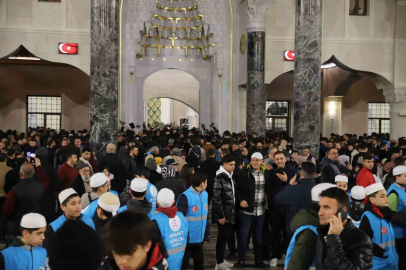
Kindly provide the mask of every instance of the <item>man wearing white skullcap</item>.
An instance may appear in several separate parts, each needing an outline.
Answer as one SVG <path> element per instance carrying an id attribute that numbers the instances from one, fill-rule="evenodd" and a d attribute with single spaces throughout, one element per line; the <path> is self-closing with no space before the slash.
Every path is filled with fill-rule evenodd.
<path id="1" fill-rule="evenodd" d="M 46 269 L 47 250 L 41 247 L 44 240 L 44 233 L 45 233 L 47 224 L 44 216 L 36 213 L 29 213 L 22 217 L 20 225 L 22 236 L 21 238 L 14 238 L 9 248 L 6 249 L 0 252 L 0 269 Z"/>
<path id="2" fill-rule="evenodd" d="M 82 213 L 91 217 L 94 218 L 96 214 L 96 210 L 98 205 L 98 198 L 103 194 L 107 192 L 113 192 L 117 196 L 119 195 L 114 191 L 109 191 L 109 182 L 108 184 L 109 178 L 103 173 L 95 173 L 90 179 L 90 186 L 93 192 L 89 193 L 89 192 L 83 194 L 81 198 Z"/>
<path id="3" fill-rule="evenodd" d="M 131 182 L 129 192 L 132 198 L 131 200 L 127 201 L 127 204 L 119 209 L 117 213 L 120 213 L 127 210 L 135 212 L 141 212 L 147 214 L 151 219 L 154 215 L 154 209 L 152 203 L 148 202 L 145 198 L 147 194 L 148 190 L 149 180 L 142 178 L 134 178 Z"/>
<path id="4" fill-rule="evenodd" d="M 112 217 L 116 215 L 120 207 L 120 202 L 119 198 L 115 194 L 108 192 L 106 192 L 100 196 L 98 200 L 98 204 L 96 212 L 97 214 L 97 218 L 94 218 L 95 228 L 96 226 L 96 231 L 100 234 L 101 234 L 101 230 L 104 226 L 106 224 L 110 221 Z"/>
<path id="5" fill-rule="evenodd" d="M 405 210 L 406 206 L 406 194 L 405 190 L 406 184 L 406 166 L 398 166 L 393 169 L 393 175 L 395 179 L 395 183 L 390 186 L 387 192 L 389 203 L 389 207 L 392 211 L 399 212 Z M 405 259 L 406 257 L 406 226 L 403 224 L 393 223 L 393 227 L 395 234 L 397 251 L 400 259 L 399 262 L 399 269 L 405 269 L 406 265 Z"/>
<path id="6" fill-rule="evenodd" d="M 63 214 L 57 219 L 48 225 L 45 235 L 44 247 L 46 248 L 48 252 L 52 249 L 52 246 L 55 232 L 65 223 L 67 219 L 76 220 L 81 220 L 86 224 L 93 229 L 95 229 L 94 223 L 91 217 L 81 214 L 81 200 L 79 195 L 74 189 L 70 188 L 62 191 L 58 196 L 61 207 Z"/>
<path id="7" fill-rule="evenodd" d="M 168 259 L 169 269 L 182 269 L 182 263 L 188 238 L 188 222 L 182 213 L 177 211 L 176 205 L 174 205 L 175 201 L 175 196 L 172 190 L 164 188 L 159 191 L 157 198 L 157 204 L 156 213 L 152 220 L 154 224 L 155 231 L 159 233 L 167 249 L 169 257 Z"/>
<path id="8" fill-rule="evenodd" d="M 365 206 L 364 202 L 366 194 L 365 192 L 365 188 L 361 186 L 355 186 L 351 189 L 350 198 L 350 202 L 349 217 L 352 221 L 355 226 L 358 227 L 360 226 L 362 216 L 365 211 Z"/>
<path id="9" fill-rule="evenodd" d="M 339 188 L 345 191 L 346 193 L 348 189 L 348 177 L 343 175 L 338 175 L 336 176 L 335 177 L 335 185 Z"/>
<path id="10" fill-rule="evenodd" d="M 302 269 L 308 269 L 313 265 L 316 251 L 315 247 L 317 239 L 317 229 L 319 226 L 319 220 L 318 216 L 320 196 L 321 192 L 329 188 L 336 187 L 332 184 L 328 183 L 322 183 L 313 187 L 311 191 L 312 204 L 311 208 L 305 209 L 301 209 L 295 216 L 290 224 L 290 228 L 292 232 L 295 232 L 292 238 L 285 257 L 285 269 L 291 270 Z"/>
<path id="11" fill-rule="evenodd" d="M 365 191 L 369 201 L 366 206 L 366 210 L 361 219 L 360 229 L 364 231 L 371 239 L 373 244 L 373 270 L 395 270 L 399 269 L 398 266 L 399 257 L 395 247 L 395 236 L 392 224 L 393 215 L 392 212 L 388 207 L 388 200 L 385 189 L 381 183 L 376 183 L 366 187 Z"/>

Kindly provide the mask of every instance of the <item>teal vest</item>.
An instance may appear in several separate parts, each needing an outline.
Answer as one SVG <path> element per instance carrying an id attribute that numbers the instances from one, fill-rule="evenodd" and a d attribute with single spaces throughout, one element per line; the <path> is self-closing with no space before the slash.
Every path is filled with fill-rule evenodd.
<path id="1" fill-rule="evenodd" d="M 151 220 L 156 220 L 158 226 L 161 233 L 161 237 L 166 247 L 169 257 L 168 256 L 169 269 L 181 269 L 182 265 L 183 258 L 187 242 L 188 234 L 188 223 L 182 213 L 178 212 L 174 218 L 170 218 L 163 213 L 156 211 L 153 219 Z"/>
<path id="2" fill-rule="evenodd" d="M 305 225 L 300 227 L 295 231 L 295 232 L 292 238 L 287 251 L 286 253 L 285 264 L 285 269 L 287 269 L 289 263 L 293 252 L 294 247 L 296 243 L 296 239 L 297 235 L 303 231 L 308 229 L 314 232 L 317 237 L 318 234 L 317 229 L 315 226 L 309 225 Z M 314 259 L 309 269 L 314 270 L 316 269 L 316 263 L 315 259 Z"/>
<path id="3" fill-rule="evenodd" d="M 25 249 L 21 247 L 10 247 L 5 250 L 1 252 L 3 254 L 5 265 L 5 269 L 16 270 L 21 270 L 19 269 L 28 270 L 46 270 L 46 264 L 47 252 L 44 248 L 37 246 L 39 247 L 34 247 L 30 250 Z"/>
<path id="4" fill-rule="evenodd" d="M 390 222 L 388 223 L 385 219 L 381 218 L 374 214 L 368 211 L 366 211 L 361 218 L 361 222 L 366 215 L 370 223 L 373 234 L 372 242 L 385 250 L 385 258 L 381 258 L 373 256 L 373 270 L 398 270 L 398 264 L 399 258 L 395 246 L 395 237 L 394 232 L 392 226 Z"/>
<path id="5" fill-rule="evenodd" d="M 188 222 L 189 228 L 189 243 L 199 243 L 203 242 L 204 237 L 207 223 L 208 209 L 208 192 L 204 191 L 200 193 L 192 187 L 191 187 L 180 196 L 185 195 L 188 201 L 188 209 L 187 213 L 185 217 Z"/>

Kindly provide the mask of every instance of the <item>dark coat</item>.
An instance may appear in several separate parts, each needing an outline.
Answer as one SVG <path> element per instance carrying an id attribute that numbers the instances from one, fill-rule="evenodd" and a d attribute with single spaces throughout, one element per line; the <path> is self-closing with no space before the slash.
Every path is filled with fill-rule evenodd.
<path id="1" fill-rule="evenodd" d="M 213 189 L 214 187 L 213 198 L 213 218 L 217 221 L 225 217 L 226 221 L 233 224 L 235 223 L 235 191 L 236 185 L 234 181 L 224 169 L 225 168 L 221 167 L 214 179 L 214 184 Z"/>
<path id="2" fill-rule="evenodd" d="M 157 183 L 156 186 L 158 190 L 158 191 L 164 188 L 167 188 L 173 191 L 175 195 L 175 200 L 186 190 L 181 179 L 176 177 L 171 177 L 162 180 Z"/>
<path id="3" fill-rule="evenodd" d="M 213 184 L 214 178 L 216 175 L 216 173 L 219 169 L 221 164 L 213 158 L 208 157 L 203 163 L 202 163 L 198 169 L 198 171 L 205 173 L 206 176 L 207 174 L 208 179 L 208 183 L 206 191 L 207 191 L 210 198 L 213 196 Z"/>
<path id="4" fill-rule="evenodd" d="M 130 180 L 135 178 L 136 169 L 137 165 L 135 159 L 131 155 L 127 155 L 125 159 L 123 159 L 123 162 L 125 166 L 127 175 L 127 179 L 131 179 Z"/>
<path id="5" fill-rule="evenodd" d="M 288 232 L 291 232 L 289 226 L 295 215 L 302 209 L 306 208 L 310 208 L 312 204 L 311 195 L 311 191 L 315 184 L 314 179 L 308 178 L 302 179 L 297 180 L 298 185 L 292 185 L 288 184 L 277 193 L 274 199 L 275 205 L 288 205 L 288 211 L 286 228 Z"/>
<path id="6" fill-rule="evenodd" d="M 238 184 L 236 190 L 236 203 L 239 209 L 245 211 L 251 212 L 255 209 L 253 207 L 255 199 L 255 178 L 251 171 L 251 164 L 246 165 L 236 177 L 236 181 Z M 261 169 L 264 174 L 265 182 L 265 193 L 269 188 L 269 171 L 265 170 L 265 166 L 261 166 Z M 242 208 L 239 203 L 244 200 L 247 202 L 248 206 L 247 208 Z"/>
<path id="7" fill-rule="evenodd" d="M 328 231 L 328 228 L 318 228 L 319 235 L 316 248 L 316 270 L 373 270 L 372 265 L 373 249 L 371 239 L 362 231 L 353 225 L 351 221 L 347 219 L 347 223 L 340 235 L 327 235 Z"/>
<path id="8" fill-rule="evenodd" d="M 86 192 L 84 183 L 81 175 L 79 173 L 72 181 L 71 187 L 78 193 L 80 197 Z"/>
<path id="9" fill-rule="evenodd" d="M 268 202 L 268 206 L 270 207 L 275 206 L 274 200 L 276 195 L 281 189 L 287 185 L 292 178 L 296 175 L 296 170 L 292 169 L 288 162 L 287 162 L 285 167 L 282 169 L 278 169 L 275 163 L 274 166 L 273 164 L 274 169 L 269 171 L 269 183 L 268 188 L 266 191 Z M 277 175 L 275 174 L 278 173 L 283 174 L 283 172 L 285 172 L 287 176 L 287 181 L 285 182 L 281 181 Z"/>
<path id="10" fill-rule="evenodd" d="M 111 181 L 112 190 L 116 191 L 120 194 L 124 189 L 126 185 L 127 174 L 126 171 L 125 166 L 121 159 L 120 159 L 113 154 L 111 153 L 101 158 L 98 165 L 98 172 L 102 172 L 104 168 L 108 168 L 109 172 L 114 175 L 114 180 Z"/>

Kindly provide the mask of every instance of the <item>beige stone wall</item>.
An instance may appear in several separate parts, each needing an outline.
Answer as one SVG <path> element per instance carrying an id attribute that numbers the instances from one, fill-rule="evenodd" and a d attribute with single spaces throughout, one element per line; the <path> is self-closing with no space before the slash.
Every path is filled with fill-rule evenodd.
<path id="1" fill-rule="evenodd" d="M 390 81 L 394 83 L 394 49 L 396 0 L 368 0 L 368 16 L 349 16 L 350 5 L 349 0 L 324 0 L 323 29 L 322 63 L 334 55 L 342 62 L 351 68 L 378 73 Z M 266 46 L 266 65 L 265 82 L 268 84 L 281 74 L 294 69 L 293 62 L 284 61 L 283 54 L 284 50 L 294 50 L 294 0 L 275 0 L 272 6 L 267 13 Z"/>
<path id="2" fill-rule="evenodd" d="M 14 50 L 21 44 L 33 53 L 46 60 L 70 64 L 79 68 L 90 75 L 90 0 L 64 0 L 60 3 L 56 3 L 38 2 L 38 0 L 0 0 L 0 58 L 10 53 Z M 78 55 L 62 55 L 58 54 L 58 42 L 70 42 L 79 44 L 79 50 Z"/>
<path id="3" fill-rule="evenodd" d="M 401 87 L 406 87 L 406 1 L 399 1 L 397 8 L 396 19 L 396 49 L 395 60 L 396 58 L 395 68 L 396 72 L 395 77 L 395 85 Z"/>

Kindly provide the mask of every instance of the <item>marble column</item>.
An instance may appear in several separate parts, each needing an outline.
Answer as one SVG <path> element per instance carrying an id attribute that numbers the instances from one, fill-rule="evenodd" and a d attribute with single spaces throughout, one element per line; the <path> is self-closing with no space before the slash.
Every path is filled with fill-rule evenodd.
<path id="1" fill-rule="evenodd" d="M 312 155 L 318 157 L 321 122 L 321 57 L 322 35 L 322 0 L 296 0 L 295 29 L 295 63 L 294 86 L 294 120 L 293 141 L 294 149 L 299 149 L 303 147 L 308 147 Z"/>
<path id="2" fill-rule="evenodd" d="M 91 123 L 90 134 L 90 141 L 91 147 L 98 157 L 105 155 L 105 149 L 108 143 L 114 143 L 117 141 L 118 121 L 118 107 L 119 75 L 118 75 L 119 61 L 119 0 L 92 0 L 91 5 L 91 65 L 90 116 Z"/>
<path id="3" fill-rule="evenodd" d="M 247 134 L 257 133 L 260 136 L 265 136 L 266 132 L 266 106 L 267 94 L 264 81 L 265 77 L 265 39 L 266 17 L 266 11 L 273 2 L 269 0 L 248 0 L 247 3 L 248 7 L 247 14 L 247 30 L 248 34 L 247 59 L 247 107 L 246 115 L 247 123 Z"/>

